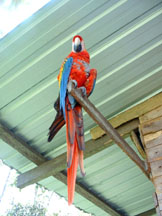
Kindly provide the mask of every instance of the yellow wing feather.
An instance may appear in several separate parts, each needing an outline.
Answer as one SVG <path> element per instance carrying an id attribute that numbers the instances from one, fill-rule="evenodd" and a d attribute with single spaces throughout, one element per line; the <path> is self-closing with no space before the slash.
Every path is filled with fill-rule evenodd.
<path id="1" fill-rule="evenodd" d="M 62 64 L 60 70 L 58 77 L 59 85 L 59 89 L 60 87 L 62 76 L 64 69 L 65 64 L 67 60 L 67 57 Z"/>

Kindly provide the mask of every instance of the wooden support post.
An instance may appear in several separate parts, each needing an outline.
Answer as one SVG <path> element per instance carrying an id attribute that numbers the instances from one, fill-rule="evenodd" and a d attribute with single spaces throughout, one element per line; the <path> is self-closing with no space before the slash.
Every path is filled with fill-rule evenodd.
<path id="1" fill-rule="evenodd" d="M 159 106 L 159 107 L 145 114 L 139 118 L 140 120 L 140 131 L 142 138 L 147 157 L 148 162 L 152 176 L 152 180 L 154 184 L 156 192 L 153 194 L 157 215 L 162 216 L 162 106 Z"/>

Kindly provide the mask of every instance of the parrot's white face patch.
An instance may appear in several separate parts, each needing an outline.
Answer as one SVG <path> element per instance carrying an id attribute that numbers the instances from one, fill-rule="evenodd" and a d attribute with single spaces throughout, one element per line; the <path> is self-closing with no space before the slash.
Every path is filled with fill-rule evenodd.
<path id="1" fill-rule="evenodd" d="M 86 49 L 85 48 L 85 47 L 83 39 L 82 42 L 79 37 L 76 37 L 74 41 L 72 43 L 72 51 L 75 52 L 76 52 L 74 48 L 75 47 L 79 46 L 80 44 L 81 48 L 80 52 Z"/>
<path id="2" fill-rule="evenodd" d="M 76 37 L 74 43 L 77 47 L 79 44 L 81 44 L 80 38 L 78 37 Z"/>

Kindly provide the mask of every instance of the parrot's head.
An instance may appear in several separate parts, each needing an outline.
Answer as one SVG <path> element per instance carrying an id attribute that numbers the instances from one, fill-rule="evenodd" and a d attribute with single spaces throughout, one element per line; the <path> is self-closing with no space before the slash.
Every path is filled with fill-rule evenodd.
<path id="1" fill-rule="evenodd" d="M 73 37 L 72 44 L 72 51 L 76 53 L 77 53 L 81 52 L 85 50 L 85 47 L 84 42 L 82 37 L 78 35 L 77 35 Z"/>

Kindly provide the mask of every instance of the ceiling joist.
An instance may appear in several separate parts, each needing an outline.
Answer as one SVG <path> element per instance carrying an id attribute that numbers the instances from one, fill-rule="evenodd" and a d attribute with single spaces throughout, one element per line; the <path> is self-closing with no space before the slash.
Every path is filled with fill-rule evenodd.
<path id="1" fill-rule="evenodd" d="M 60 171 L 64 170 L 66 167 L 66 153 L 63 154 L 42 164 L 41 165 L 18 176 L 17 183 L 18 188 L 23 188 L 29 185 L 37 182 L 43 179 L 55 174 Z M 108 147 L 112 145 L 113 143 L 109 136 L 106 135 L 101 138 L 96 140 L 91 140 L 86 142 L 86 149 L 84 154 L 84 158 L 87 158 Z M 124 136 L 131 133 L 131 131 L 137 128 L 139 123 L 140 122 L 136 119 L 132 121 L 117 128 L 117 131 L 121 134 L 119 135 Z"/>
<path id="2" fill-rule="evenodd" d="M 20 138 L 18 137 L 6 127 L 4 125 L 0 124 L 0 139 L 7 143 L 14 148 L 20 153 L 37 165 L 39 166 L 40 165 L 47 161 L 49 161 L 44 157 L 43 157 L 40 153 L 36 151 L 31 147 L 24 141 Z M 107 202 L 106 203 L 101 200 L 100 198 L 93 194 L 88 191 L 87 190 L 84 186 L 81 185 L 76 183 L 76 187 L 75 190 L 81 195 L 105 211 L 113 216 L 122 216 L 122 214 L 121 214 L 116 210 Z M 61 172 L 59 172 L 52 176 L 58 180 L 64 183 L 65 184 L 67 184 L 67 178 L 65 174 Z"/>
<path id="3" fill-rule="evenodd" d="M 38 152 L 28 144 L 22 139 L 17 136 L 5 126 L 4 125 L 0 123 L 0 139 L 1 139 L 6 143 L 8 144 L 15 149 L 24 156 L 30 160 L 34 163 L 38 165 L 44 162 L 45 162 L 44 157 Z"/>
<path id="4" fill-rule="evenodd" d="M 41 165 L 41 164 L 45 166 L 45 162 L 47 162 L 47 159 L 40 154 L 31 147 L 24 141 L 18 137 L 13 133 L 6 127 L 1 124 L 0 125 L 0 138 L 14 148 L 23 155 L 30 160 L 39 166 Z M 138 105 L 123 113 L 116 117 L 115 116 L 115 120 L 120 118 L 120 116 L 124 116 L 128 111 L 128 117 L 130 112 L 137 113 L 130 118 L 123 118 L 123 119 L 119 125 L 123 123 L 127 122 L 127 120 L 133 119 L 140 116 L 143 109 L 147 112 L 152 109 L 153 109 L 156 104 L 156 107 L 162 104 L 162 93 L 161 93 L 141 104 L 141 107 Z M 107 212 L 110 213 L 111 211 L 111 215 L 121 215 L 116 211 L 107 203 L 105 203 L 99 198 L 88 192 L 87 191 L 84 187 L 77 183 L 76 186 L 76 191 L 99 207 L 103 209 Z M 107 136 L 103 136 L 101 139 L 88 141 L 86 144 L 85 158 L 90 156 L 105 148 L 106 148 L 111 145 L 111 139 Z M 123 125 L 119 127 L 118 128 L 118 132 L 122 135 L 126 134 L 138 127 L 138 120 L 136 119 Z M 60 181 L 61 181 L 66 184 L 67 179 L 65 174 L 61 172 L 54 173 L 54 177 Z M 58 170 L 62 170 L 64 165 L 60 164 Z M 60 156 L 60 161 L 64 160 L 65 156 L 66 155 Z M 92 146 L 92 141 L 94 145 L 94 149 Z M 112 212 L 113 210 L 114 214 L 112 214 L 111 210 Z M 138 109 L 135 108 L 138 106 Z M 50 163 L 52 163 L 51 160 Z M 64 163 L 65 165 L 65 160 Z"/>

